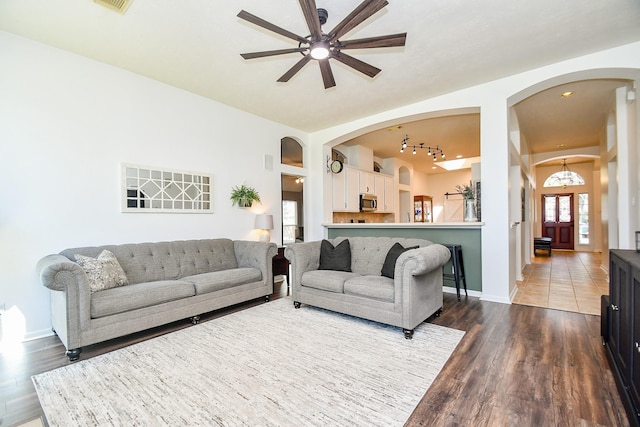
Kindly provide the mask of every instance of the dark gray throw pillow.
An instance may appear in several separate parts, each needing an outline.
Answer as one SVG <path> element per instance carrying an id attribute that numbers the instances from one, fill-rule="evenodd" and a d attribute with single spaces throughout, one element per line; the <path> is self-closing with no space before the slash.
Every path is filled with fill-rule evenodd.
<path id="1" fill-rule="evenodd" d="M 350 244 L 348 240 L 343 241 L 335 247 L 327 240 L 323 239 L 321 243 L 320 262 L 319 270 L 330 270 L 351 272 L 351 257 Z"/>
<path id="2" fill-rule="evenodd" d="M 394 279 L 395 273 L 395 265 L 398 258 L 402 253 L 409 250 L 418 248 L 418 246 L 414 246 L 405 248 L 399 243 L 395 243 L 390 249 L 387 254 L 382 268 L 381 275 L 389 278 Z"/>

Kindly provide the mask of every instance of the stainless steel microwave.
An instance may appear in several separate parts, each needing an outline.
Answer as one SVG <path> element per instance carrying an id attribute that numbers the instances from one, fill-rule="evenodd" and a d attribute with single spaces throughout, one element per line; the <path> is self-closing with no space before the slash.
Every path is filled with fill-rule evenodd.
<path id="1" fill-rule="evenodd" d="M 377 210 L 377 196 L 372 194 L 362 193 L 360 196 L 360 212 L 373 212 Z"/>

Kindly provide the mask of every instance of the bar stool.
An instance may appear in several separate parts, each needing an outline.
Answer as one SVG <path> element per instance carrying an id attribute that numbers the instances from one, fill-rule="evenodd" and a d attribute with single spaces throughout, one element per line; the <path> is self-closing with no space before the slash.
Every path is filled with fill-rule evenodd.
<path id="1" fill-rule="evenodd" d="M 465 295 L 468 296 L 464 268 L 462 253 L 462 249 L 461 245 L 457 244 L 441 244 L 448 248 L 451 254 L 451 261 L 453 269 L 453 273 L 447 273 L 443 272 L 443 280 L 452 280 L 455 282 L 457 294 L 457 299 L 460 300 L 461 299 L 460 292 L 460 282 L 464 280 L 464 287 Z"/>

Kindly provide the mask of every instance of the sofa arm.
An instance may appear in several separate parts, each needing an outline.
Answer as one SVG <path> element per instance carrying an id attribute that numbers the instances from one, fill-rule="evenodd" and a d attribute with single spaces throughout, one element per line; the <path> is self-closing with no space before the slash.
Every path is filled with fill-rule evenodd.
<path id="1" fill-rule="evenodd" d="M 89 290 L 88 278 L 81 266 L 62 255 L 56 254 L 52 254 L 44 257 L 38 262 L 36 268 L 43 285 L 48 288 L 55 291 L 68 291 L 70 287 L 79 288 L 84 286 Z"/>
<path id="2" fill-rule="evenodd" d="M 50 289 L 52 293 L 50 300 L 51 308 L 51 317 L 52 327 L 61 339 L 67 350 L 76 349 L 82 346 L 82 331 L 90 329 L 90 305 L 91 293 L 88 277 L 82 268 L 76 263 L 71 261 L 63 255 L 55 254 L 46 256 L 37 263 L 37 271 L 44 286 Z"/>
<path id="3" fill-rule="evenodd" d="M 428 246 L 418 248 L 414 250 L 407 251 L 401 254 L 396 263 L 395 270 L 395 277 L 403 277 L 405 272 L 414 276 L 428 273 L 444 266 L 451 256 L 449 249 L 442 245 L 438 244 L 433 244 Z"/>
<path id="4" fill-rule="evenodd" d="M 234 250 L 239 267 L 252 267 L 260 270 L 262 274 L 263 279 L 266 284 L 272 283 L 273 278 L 272 269 L 272 262 L 273 258 L 277 253 L 277 246 L 275 243 L 254 241 L 249 241 L 237 240 L 233 242 L 234 244 Z"/>
<path id="5" fill-rule="evenodd" d="M 299 287 L 300 285 L 302 276 L 306 271 L 317 270 L 319 266 L 320 256 L 321 241 L 313 241 L 311 242 L 297 243 L 287 246 L 283 255 L 291 262 L 291 284 L 293 288 Z"/>

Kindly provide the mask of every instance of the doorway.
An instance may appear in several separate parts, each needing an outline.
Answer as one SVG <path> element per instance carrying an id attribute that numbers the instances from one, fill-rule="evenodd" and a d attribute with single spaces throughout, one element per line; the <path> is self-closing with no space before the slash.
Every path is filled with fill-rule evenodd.
<path id="1" fill-rule="evenodd" d="M 542 216 L 543 220 L 542 231 L 542 236 L 552 238 L 551 249 L 561 249 L 574 250 L 574 220 L 573 193 L 567 194 L 546 194 L 542 196 Z"/>
<path id="2" fill-rule="evenodd" d="M 303 198 L 304 181 L 304 177 L 281 174 L 282 226 L 282 233 L 283 245 L 304 241 L 304 226 L 303 208 L 304 196 Z"/>
<path id="3" fill-rule="evenodd" d="M 303 193 L 304 189 L 303 146 L 296 139 L 289 137 L 285 137 L 281 139 L 281 165 L 285 165 L 293 172 L 281 174 L 281 208 L 282 244 L 285 245 L 304 241 L 304 209 L 303 204 L 304 200 Z M 294 175 L 295 169 L 299 169 L 301 175 Z"/>

